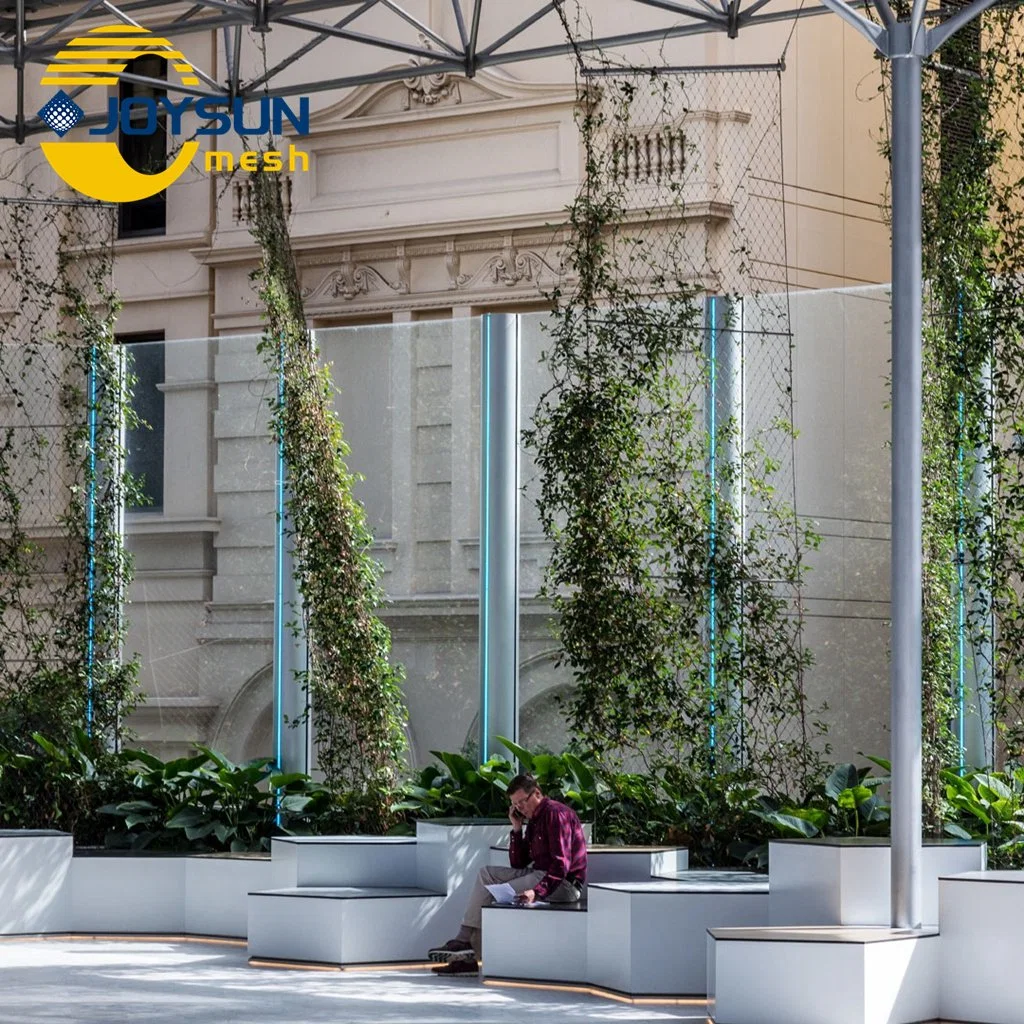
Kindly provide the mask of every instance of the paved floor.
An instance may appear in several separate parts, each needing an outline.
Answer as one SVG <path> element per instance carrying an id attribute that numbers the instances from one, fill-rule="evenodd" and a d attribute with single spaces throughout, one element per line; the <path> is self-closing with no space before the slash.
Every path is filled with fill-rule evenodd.
<path id="1" fill-rule="evenodd" d="M 438 979 L 427 971 L 326 973 L 248 967 L 245 949 L 191 943 L 45 940 L 0 942 L 0 1021 L 4 1024 L 249 1024 L 318 1024 L 322 1022 L 392 1024 L 547 1024 L 554 1022 L 624 1022 L 628 1024 L 670 1024 L 680 1021 L 696 1024 L 705 1020 L 704 1004 L 681 1006 L 633 1006 L 582 994 L 490 987 L 474 979 Z"/>

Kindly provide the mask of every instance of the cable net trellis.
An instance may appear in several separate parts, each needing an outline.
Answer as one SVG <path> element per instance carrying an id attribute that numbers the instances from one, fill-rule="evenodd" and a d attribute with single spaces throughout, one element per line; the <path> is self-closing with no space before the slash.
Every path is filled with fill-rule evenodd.
<path id="1" fill-rule="evenodd" d="M 116 210 L 96 204 L 7 199 L 0 201 L 0 732 L 6 743 L 28 742 L 32 730 L 64 735 L 73 724 L 94 727 L 115 738 L 131 685 L 132 667 L 120 665 L 121 605 L 127 569 L 119 530 L 123 500 L 121 449 L 123 368 L 116 354 L 112 332 L 115 303 L 110 284 Z"/>
<path id="2" fill-rule="evenodd" d="M 952 763 L 963 767 L 1020 763 L 1024 754 L 1024 606 L 1021 567 L 1024 548 L 1024 476 L 1021 459 L 1021 383 L 1024 378 L 1024 302 L 1021 297 L 1024 219 L 1019 199 L 1024 155 L 1021 114 L 1024 91 L 1019 12 L 1000 10 L 960 30 L 925 74 L 923 93 L 925 315 L 924 319 L 925 541 L 925 780 L 933 779 L 931 804 L 938 807 L 943 797 L 938 768 Z"/>
<path id="3" fill-rule="evenodd" d="M 559 292 L 553 346 L 545 357 L 556 383 L 540 402 L 531 439 L 540 469 L 542 521 L 555 542 L 546 588 L 560 614 L 561 637 L 578 682 L 567 710 L 577 737 L 614 751 L 639 740 L 704 770 L 747 770 L 774 788 L 808 782 L 819 769 L 813 741 L 819 730 L 806 705 L 800 593 L 803 551 L 814 540 L 795 517 L 791 350 L 781 143 L 781 67 L 722 71 L 626 70 L 607 65 L 581 68 L 581 120 L 587 173 L 570 218 L 565 287 Z M 543 444 L 572 435 L 594 461 L 602 437 L 579 437 L 610 408 L 616 409 L 619 458 L 597 482 L 585 464 L 560 463 Z M 572 490 L 586 494 L 589 507 L 612 501 L 643 540 L 624 557 L 625 544 L 608 543 Z M 617 614 L 599 610 L 609 595 L 577 568 L 588 545 L 603 555 Z M 634 629 L 623 624 L 623 608 L 632 608 L 645 623 Z M 613 537 L 622 525 L 610 515 L 602 526 Z"/>

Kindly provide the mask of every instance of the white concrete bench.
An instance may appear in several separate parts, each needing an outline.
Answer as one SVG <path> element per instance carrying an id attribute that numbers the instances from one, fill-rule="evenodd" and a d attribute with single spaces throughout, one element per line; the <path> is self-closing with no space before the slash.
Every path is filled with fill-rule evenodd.
<path id="1" fill-rule="evenodd" d="M 939 880 L 940 958 L 941 1017 L 953 1020 L 969 1020 L 983 1024 L 1024 1024 L 1024 1002 L 1017 984 L 1024 959 L 1024 871 L 989 871 L 968 873 Z"/>
<path id="2" fill-rule="evenodd" d="M 890 923 L 890 846 L 888 838 L 850 838 L 797 839 L 772 841 L 769 847 L 771 894 L 769 905 L 769 923 L 774 926 L 870 926 L 887 927 Z M 925 841 L 922 850 L 922 920 L 927 928 L 938 924 L 938 880 L 940 876 L 985 869 L 987 848 L 982 841 L 957 840 Z"/>
<path id="3" fill-rule="evenodd" d="M 250 890 L 272 886 L 272 861 L 266 855 L 248 854 L 179 855 L 175 854 L 136 855 L 128 851 L 90 851 L 76 853 L 70 864 L 69 930 L 76 932 L 209 935 L 245 938 L 247 930 L 247 903 Z"/>
<path id="4" fill-rule="evenodd" d="M 452 937 L 457 931 L 478 869 L 486 864 L 490 848 L 508 829 L 507 822 L 473 819 L 437 819 L 417 823 L 417 837 L 327 837 L 274 840 L 272 852 L 285 884 L 249 894 L 247 937 L 251 958 L 340 964 L 423 961 L 428 949 Z"/>
<path id="5" fill-rule="evenodd" d="M 709 926 L 764 925 L 768 921 L 769 877 L 748 872 L 696 870 L 677 880 L 653 880 L 645 882 L 596 884 L 588 887 L 588 980 L 593 984 L 630 995 L 703 995 L 706 981 L 706 934 Z"/>
<path id="6" fill-rule="evenodd" d="M 582 902 L 574 904 L 549 904 L 533 907 L 519 907 L 512 905 L 485 907 L 482 916 L 482 943 L 483 975 L 487 978 L 581 983 L 586 981 L 588 950 L 587 903 Z"/>
<path id="7" fill-rule="evenodd" d="M 587 983 L 630 995 L 683 995 L 703 993 L 706 979 L 706 931 L 711 924 L 761 924 L 767 921 L 768 879 L 762 874 L 728 871 L 692 871 L 683 879 L 587 884 L 587 902 L 570 909 L 554 905 L 548 908 L 526 909 L 491 907 L 483 909 L 483 973 L 486 978 Z"/>
<path id="8" fill-rule="evenodd" d="M 707 937 L 708 1013 L 715 1024 L 905 1024 L 936 1019 L 939 1015 L 939 936 L 936 930 L 913 931 L 887 928 L 770 927 L 762 928 L 711 928 Z"/>
<path id="9" fill-rule="evenodd" d="M 362 836 L 289 836 L 272 838 L 273 887 L 335 887 L 417 885 L 416 839 L 412 837 Z"/>
<path id="10" fill-rule="evenodd" d="M 289 961 L 344 964 L 373 963 L 424 960 L 426 951 L 422 930 L 417 924 L 437 913 L 447 898 L 445 894 L 412 887 L 313 887 L 263 891 L 249 895 L 248 948 L 250 957 Z"/>

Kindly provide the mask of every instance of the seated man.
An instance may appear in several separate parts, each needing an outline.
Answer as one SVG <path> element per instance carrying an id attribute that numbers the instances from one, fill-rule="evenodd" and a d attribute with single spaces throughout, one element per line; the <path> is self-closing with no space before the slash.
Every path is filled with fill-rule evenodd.
<path id="1" fill-rule="evenodd" d="M 510 781 L 507 792 L 510 799 L 509 818 L 512 828 L 509 847 L 510 867 L 486 866 L 479 871 L 459 933 L 454 939 L 429 951 L 429 959 L 445 962 L 445 966 L 433 969 L 436 974 L 477 974 L 481 946 L 481 909 L 494 901 L 485 886 L 508 882 L 518 894 L 517 902 L 524 904 L 536 902 L 575 902 L 580 899 L 586 876 L 587 854 L 583 830 L 577 814 L 566 805 L 545 797 L 532 775 L 519 774 Z"/>

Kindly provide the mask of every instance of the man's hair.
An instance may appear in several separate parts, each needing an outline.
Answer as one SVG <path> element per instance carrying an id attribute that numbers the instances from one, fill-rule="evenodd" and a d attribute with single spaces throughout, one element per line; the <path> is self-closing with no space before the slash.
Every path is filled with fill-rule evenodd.
<path id="1" fill-rule="evenodd" d="M 510 795 L 517 792 L 522 792 L 526 795 L 529 795 L 540 788 L 535 778 L 531 774 L 525 773 L 517 775 L 510 780 L 507 787 L 507 793 Z"/>

